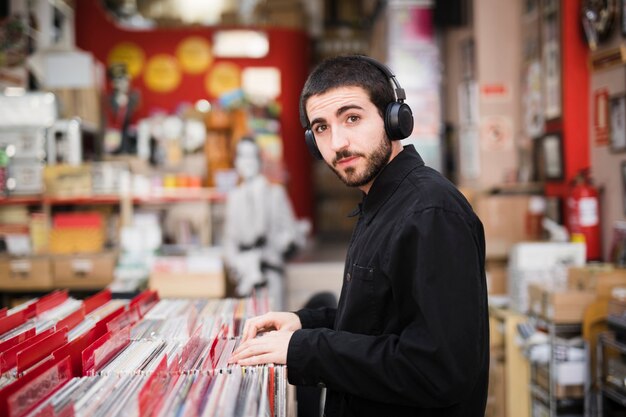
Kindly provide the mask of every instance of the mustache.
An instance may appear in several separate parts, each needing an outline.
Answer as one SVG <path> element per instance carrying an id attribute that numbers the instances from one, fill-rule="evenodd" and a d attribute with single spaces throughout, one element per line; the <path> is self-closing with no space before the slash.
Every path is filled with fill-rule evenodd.
<path id="1" fill-rule="evenodd" d="M 348 150 L 341 150 L 343 151 L 336 152 L 336 154 L 332 161 L 332 165 L 335 166 L 340 159 L 352 157 L 355 156 L 362 157 L 366 156 L 361 153 L 356 152 L 352 152 Z"/>

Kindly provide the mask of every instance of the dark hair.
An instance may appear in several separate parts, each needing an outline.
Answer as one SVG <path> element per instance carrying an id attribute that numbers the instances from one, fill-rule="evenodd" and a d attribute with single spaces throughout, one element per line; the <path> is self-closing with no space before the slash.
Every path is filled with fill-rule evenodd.
<path id="1" fill-rule="evenodd" d="M 306 112 L 306 103 L 311 96 L 322 94 L 332 89 L 347 86 L 354 86 L 363 88 L 367 93 L 371 102 L 377 107 L 380 116 L 384 119 L 387 105 L 396 100 L 391 81 L 381 70 L 371 63 L 357 55 L 345 55 L 326 59 L 317 66 L 310 74 L 303 88 L 300 98 L 300 117 L 302 126 L 306 128 L 309 122 Z"/>

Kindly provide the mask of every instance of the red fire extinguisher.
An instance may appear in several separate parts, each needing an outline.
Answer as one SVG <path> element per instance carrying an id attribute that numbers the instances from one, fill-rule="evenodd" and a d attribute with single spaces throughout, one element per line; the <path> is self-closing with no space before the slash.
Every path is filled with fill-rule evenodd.
<path id="1" fill-rule="evenodd" d="M 570 234 L 573 237 L 582 235 L 586 244 L 586 255 L 587 261 L 601 260 L 600 218 L 599 195 L 597 188 L 592 185 L 588 169 L 584 169 L 576 176 L 572 182 L 567 199 L 568 223 Z"/>

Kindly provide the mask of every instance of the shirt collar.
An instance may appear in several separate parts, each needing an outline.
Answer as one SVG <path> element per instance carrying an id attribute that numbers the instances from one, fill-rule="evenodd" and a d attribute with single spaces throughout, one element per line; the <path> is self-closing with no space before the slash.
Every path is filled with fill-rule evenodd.
<path id="1" fill-rule="evenodd" d="M 385 166 L 381 172 L 375 179 L 367 195 L 364 195 L 363 200 L 355 210 L 349 216 L 363 214 L 365 222 L 369 224 L 383 205 L 394 193 L 402 181 L 413 169 L 425 165 L 423 160 L 413 145 L 407 145 L 400 153 Z"/>

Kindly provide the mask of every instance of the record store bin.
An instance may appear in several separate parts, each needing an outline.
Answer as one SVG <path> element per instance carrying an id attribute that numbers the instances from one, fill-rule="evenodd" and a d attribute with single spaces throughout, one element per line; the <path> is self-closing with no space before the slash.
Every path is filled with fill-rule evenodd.
<path id="1" fill-rule="evenodd" d="M 31 300 L 19 308 L 0 311 L 0 415 L 4 417 L 45 416 L 243 416 L 286 417 L 293 412 L 293 391 L 288 387 L 285 366 L 272 364 L 246 367 L 227 363 L 238 344 L 247 318 L 269 311 L 269 303 L 266 294 L 258 293 L 249 298 L 231 299 L 188 299 L 160 298 L 156 291 L 145 291 L 130 300 L 112 298 L 110 290 L 104 290 L 84 300 L 72 298 L 66 291 L 54 291 L 40 298 Z"/>

